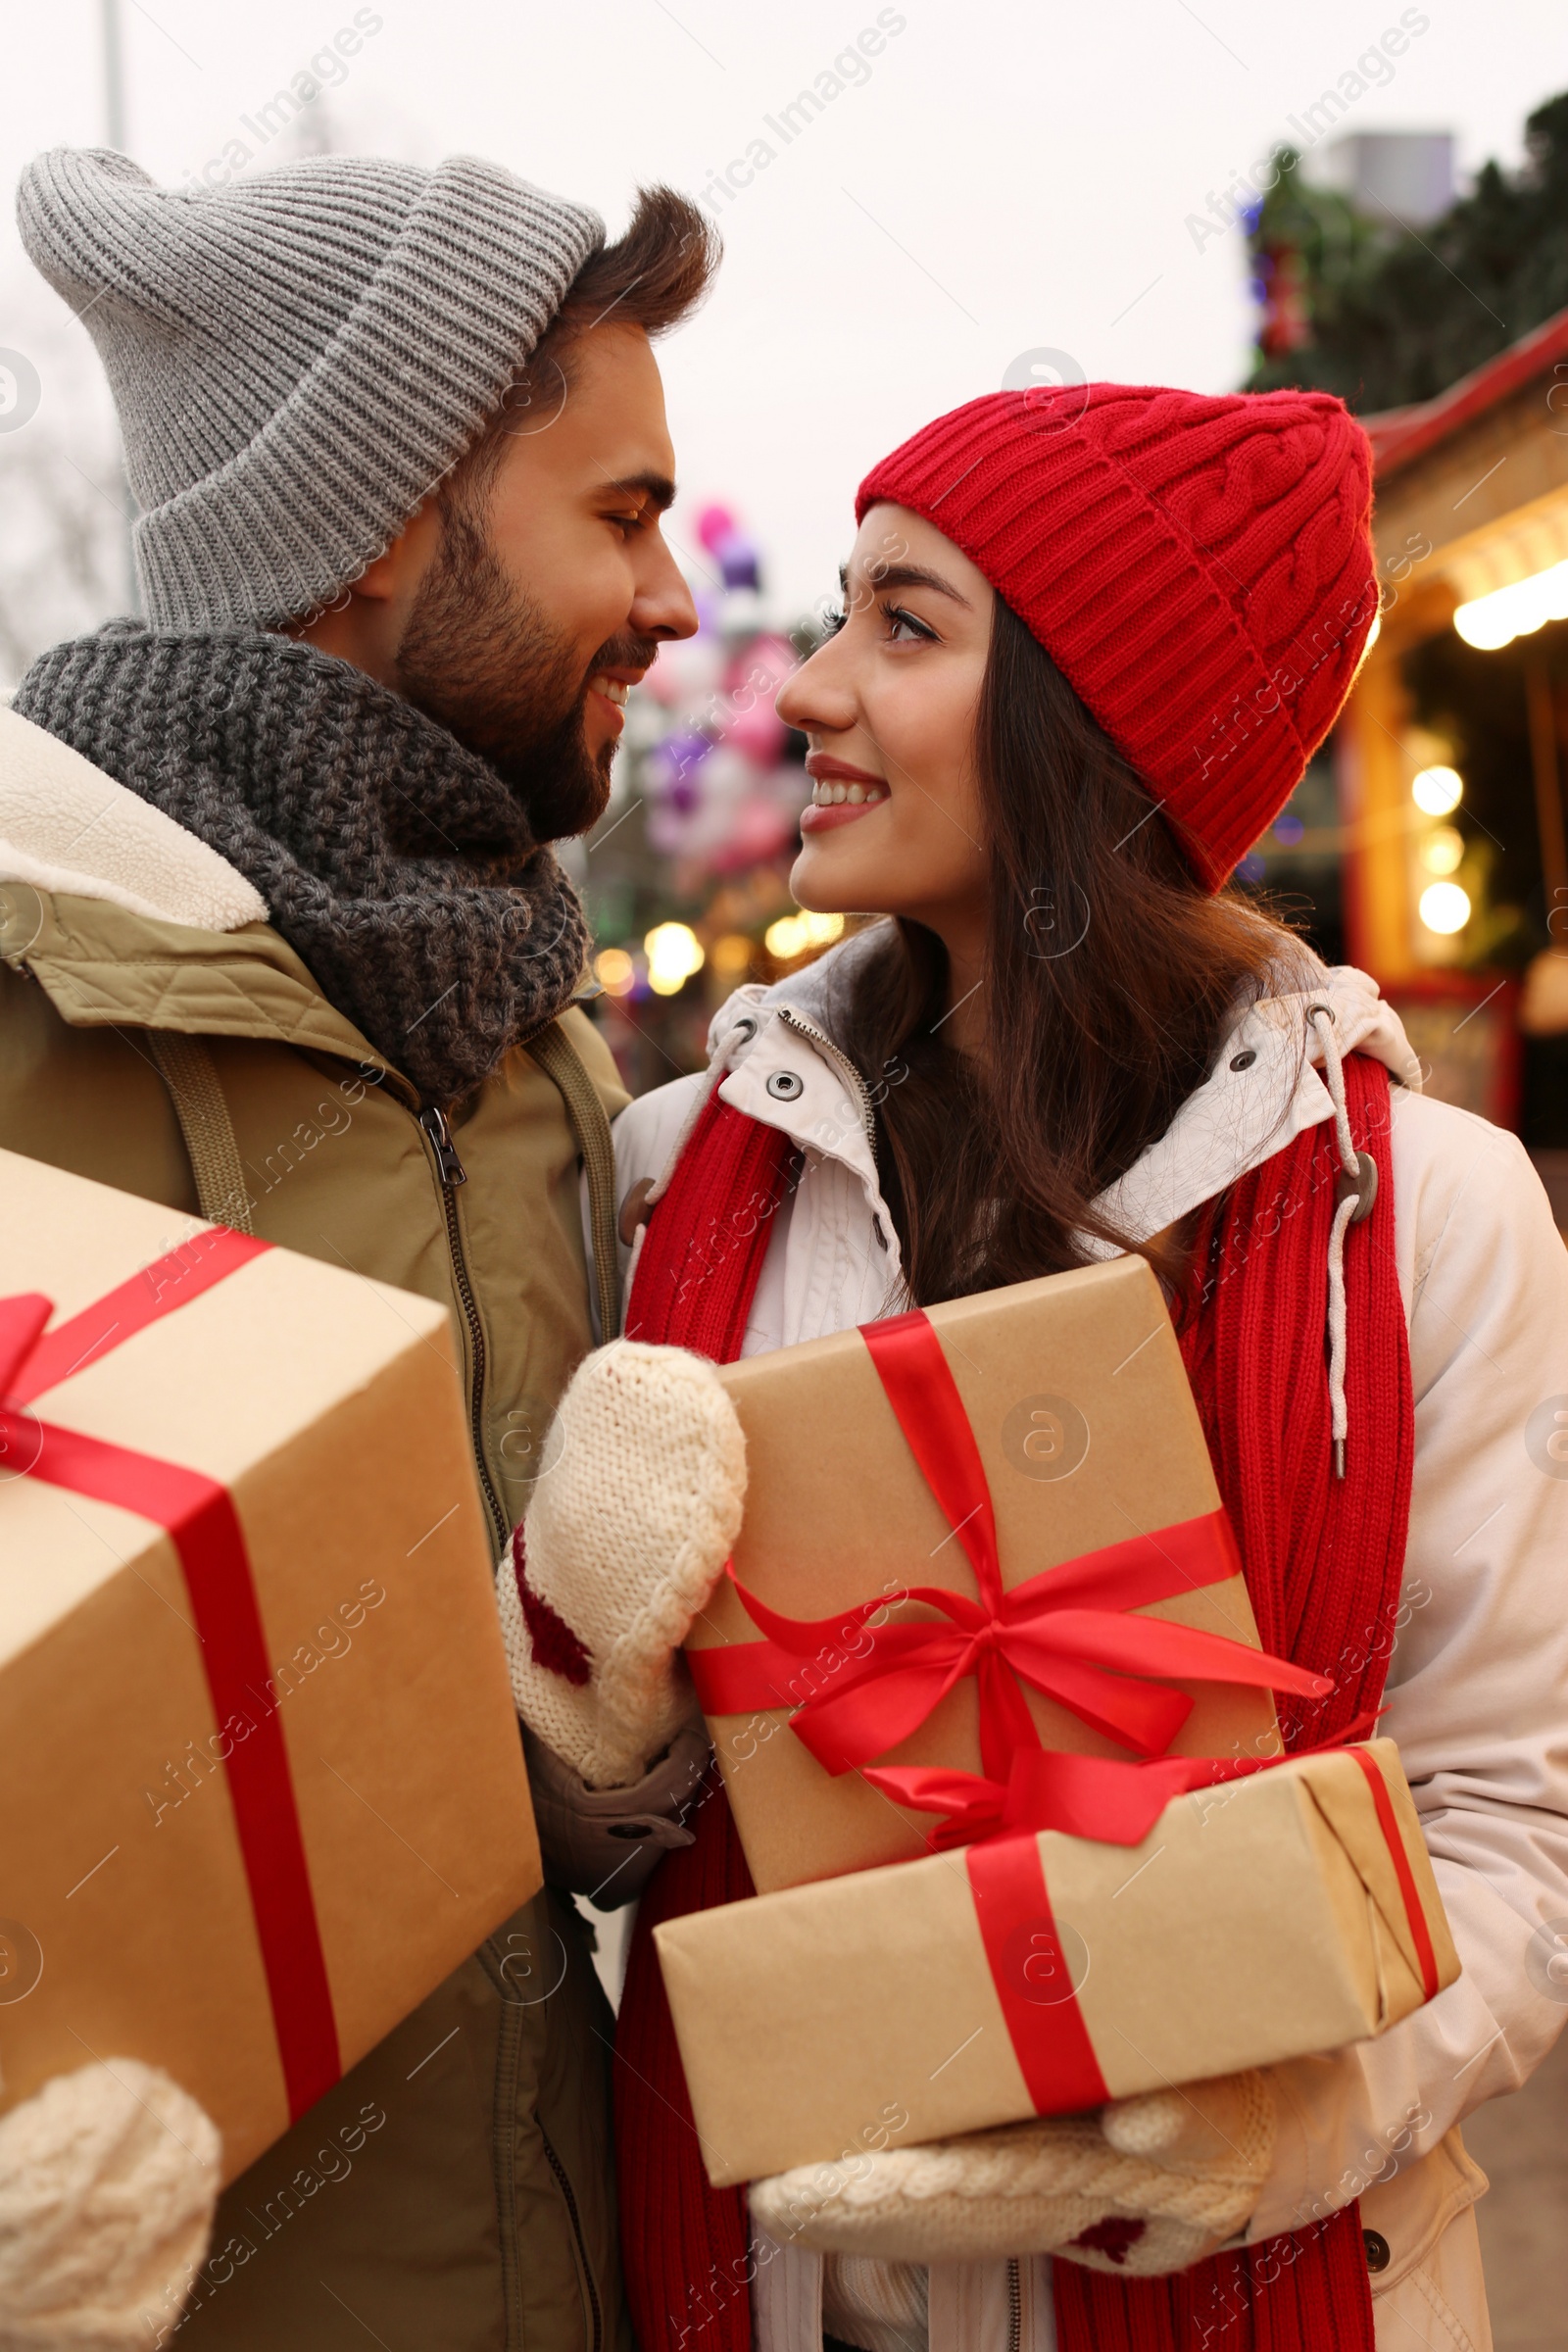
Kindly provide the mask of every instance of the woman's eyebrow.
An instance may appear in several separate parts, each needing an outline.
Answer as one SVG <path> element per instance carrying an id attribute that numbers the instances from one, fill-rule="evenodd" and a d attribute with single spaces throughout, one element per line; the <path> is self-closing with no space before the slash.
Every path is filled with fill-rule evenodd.
<path id="1" fill-rule="evenodd" d="M 889 589 L 925 588 L 943 596 L 967 610 L 972 610 L 968 599 L 938 572 L 923 565 L 903 564 L 892 564 L 874 561 L 865 570 L 873 594 Z M 847 572 L 841 566 L 841 584 L 848 590 Z"/>

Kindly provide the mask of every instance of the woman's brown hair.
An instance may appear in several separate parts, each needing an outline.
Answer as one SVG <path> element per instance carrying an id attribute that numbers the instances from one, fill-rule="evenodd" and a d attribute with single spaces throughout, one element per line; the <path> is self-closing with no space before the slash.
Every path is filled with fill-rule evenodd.
<path id="1" fill-rule="evenodd" d="M 1084 1263 L 1079 1234 L 1127 1245 L 1090 1205 L 1166 1128 L 1182 1102 L 1206 1077 L 1239 1004 L 1270 993 L 1295 937 L 1238 894 L 1209 895 L 1192 873 L 1150 793 L 1018 617 L 1000 598 L 976 715 L 976 764 L 990 839 L 991 906 L 986 960 L 987 1046 L 983 1063 L 956 1052 L 944 1040 L 947 954 L 932 931 L 901 917 L 853 965 L 854 987 L 834 992 L 833 1030 L 873 1092 L 883 1188 L 901 1236 L 909 1296 L 922 1304 Z M 1175 1275 L 1179 1255 L 1170 1244 L 1143 1246 L 1159 1272 Z"/>

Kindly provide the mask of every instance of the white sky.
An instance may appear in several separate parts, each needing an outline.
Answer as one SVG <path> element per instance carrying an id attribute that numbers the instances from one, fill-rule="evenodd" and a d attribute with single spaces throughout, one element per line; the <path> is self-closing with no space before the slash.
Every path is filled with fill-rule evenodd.
<path id="1" fill-rule="evenodd" d="M 330 97 L 336 144 L 430 163 L 453 151 L 482 152 L 621 222 L 637 181 L 662 176 L 695 193 L 760 135 L 777 157 L 721 214 L 729 255 L 708 313 L 662 352 L 684 496 L 672 531 L 689 548 L 694 509 L 714 496 L 736 507 L 769 558 L 771 601 L 787 614 L 824 591 L 849 541 L 852 487 L 867 465 L 928 416 L 998 384 L 1017 354 L 1043 346 L 1066 350 L 1090 375 L 1229 389 L 1245 371 L 1250 326 L 1240 236 L 1195 246 L 1184 222 L 1402 16 L 1397 0 L 1310 0 L 1249 6 L 1225 0 L 910 0 L 882 16 L 906 20 L 868 71 L 786 148 L 762 125 L 878 18 L 878 0 L 793 0 L 779 9 L 720 0 L 601 0 L 569 7 L 451 0 L 384 0 L 380 24 Z M 128 149 L 162 179 L 200 168 L 355 12 L 356 0 L 124 0 Z M 104 138 L 98 0 L 58 0 L 9 14 L 0 100 L 0 344 L 36 351 L 54 416 L 86 414 L 97 366 L 82 330 L 50 324 L 60 308 L 21 256 L 8 202 L 20 165 L 39 146 Z M 1527 111 L 1568 83 L 1568 9 L 1561 0 L 1435 0 L 1389 85 L 1358 100 L 1347 128 L 1451 127 L 1463 167 L 1516 155 Z"/>

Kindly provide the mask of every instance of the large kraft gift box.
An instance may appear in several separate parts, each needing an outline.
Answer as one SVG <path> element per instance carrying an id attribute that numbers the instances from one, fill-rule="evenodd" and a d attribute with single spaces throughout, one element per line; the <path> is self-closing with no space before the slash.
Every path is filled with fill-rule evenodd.
<path id="1" fill-rule="evenodd" d="M 168 2069 L 221 2130 L 225 2180 L 243 2170 L 542 1883 L 447 1314 L 436 1304 L 20 1157 L 0 1152 L 0 2079 L 5 2106 L 96 2057 L 132 2056 Z"/>
<path id="2" fill-rule="evenodd" d="M 1394 1742 L 1381 1740 L 1267 1765 L 1250 1777 L 1176 1796 L 1135 1845 L 1044 1832 L 752 1898 L 664 1923 L 654 1932 L 710 2178 L 719 2186 L 891 2144 L 907 2145 L 1343 2046 L 1380 2033 L 1455 1980 L 1460 1969 Z"/>
<path id="3" fill-rule="evenodd" d="M 865 1777 L 863 1768 L 944 1767 L 1004 1779 L 1022 1706 L 1024 1739 L 1095 1755 L 1262 1755 L 1279 1751 L 1270 1690 L 1162 1668 L 1163 1688 L 1132 1682 L 1111 1615 L 1152 1621 L 1258 1652 L 1258 1635 L 1165 1301 L 1148 1262 L 1128 1255 L 745 1360 L 720 1372 L 746 1433 L 749 1494 L 731 1571 L 694 1627 L 686 1648 L 754 1881 L 760 1892 L 907 1858 L 924 1850 L 930 1819 Z M 1001 1586 L 1007 1596 L 1038 1578 L 1035 1623 L 1010 1646 L 978 1660 L 907 1734 L 880 1747 L 858 1714 L 842 1740 L 843 1691 L 912 1624 L 955 1645 L 940 1606 L 892 1594 L 942 1587 L 973 1614 L 982 1595 L 976 1560 L 992 1510 Z M 899 1416 L 938 1416 L 929 1445 L 952 1449 L 953 1420 L 966 1421 L 979 1458 L 966 1485 L 959 1464 L 939 1501 Z M 764 1609 L 814 1623 L 782 1642 L 760 1642 Z M 1257 1681 L 1304 1690 L 1312 1680 L 1284 1667 Z M 908 1707 L 918 1672 L 897 1684 L 897 1704 Z M 925 1699 L 940 1688 L 941 1673 L 926 1674 Z"/>

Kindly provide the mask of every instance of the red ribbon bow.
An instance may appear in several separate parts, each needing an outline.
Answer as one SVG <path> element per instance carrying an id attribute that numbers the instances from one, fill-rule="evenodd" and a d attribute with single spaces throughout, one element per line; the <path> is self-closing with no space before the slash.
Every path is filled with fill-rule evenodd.
<path id="1" fill-rule="evenodd" d="M 1014 1753 L 1005 1782 L 940 1767 L 872 1768 L 863 1777 L 902 1806 L 941 1816 L 926 1838 L 933 1852 L 1018 1834 L 1051 1831 L 1124 1846 L 1140 1844 L 1173 1797 L 1266 1771 L 1292 1759 L 1287 1753 L 1207 1757 L 1160 1757 L 1137 1762 L 1037 1748 Z M 1327 1744 L 1336 1749 L 1374 1736 L 1377 1712 L 1364 1714 Z M 1313 1747 L 1293 1754 L 1328 1752 Z"/>
<path id="2" fill-rule="evenodd" d="M 915 1461 L 974 1569 L 980 1599 L 929 1585 L 878 1596 L 829 1618 L 797 1621 L 772 1610 L 732 1579 L 747 1610 L 768 1640 L 688 1652 L 700 1701 L 710 1716 L 795 1705 L 791 1728 L 829 1774 L 864 1767 L 907 1738 L 959 1681 L 973 1675 L 978 1685 L 982 1759 L 991 1781 L 1005 1784 L 1015 1752 L 1042 1746 L 1021 1687 L 1026 1683 L 1135 1753 L 1153 1758 L 1166 1748 L 1192 1709 L 1192 1698 L 1149 1677 L 1205 1680 L 1323 1696 L 1333 1681 L 1240 1642 L 1128 1611 L 1239 1574 L 1241 1563 L 1224 1509 L 1083 1555 L 1005 1591 L 1003 1587 L 992 1499 L 975 1439 L 935 1330 L 922 1310 L 859 1328 Z M 947 1622 L 870 1622 L 906 1598 L 935 1608 Z"/>
<path id="3" fill-rule="evenodd" d="M 250 1562 L 231 1497 L 222 1485 L 183 1466 L 40 1420 L 26 1409 L 34 1398 L 221 1281 L 270 1246 L 223 1228 L 212 1227 L 46 1333 L 53 1302 L 36 1293 L 0 1299 L 0 1469 L 128 1509 L 169 1532 L 181 1561 L 217 1722 L 246 1715 L 251 1733 L 232 1742 L 224 1764 L 269 1990 L 291 2121 L 306 2112 L 341 2076 L 340 2051 L 310 1877 L 281 1725 L 275 1713 L 257 1719 L 246 1687 L 265 1685 L 270 1669 Z"/>

